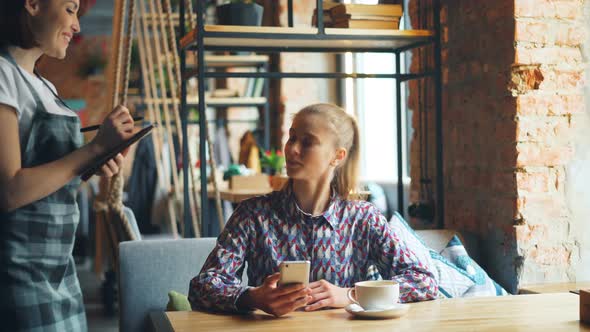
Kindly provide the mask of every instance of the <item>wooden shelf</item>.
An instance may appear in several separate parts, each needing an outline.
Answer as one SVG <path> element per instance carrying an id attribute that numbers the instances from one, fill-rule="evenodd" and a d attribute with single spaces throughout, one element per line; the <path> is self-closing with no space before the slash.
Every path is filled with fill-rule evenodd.
<path id="1" fill-rule="evenodd" d="M 205 62 L 207 67 L 250 67 L 264 64 L 269 62 L 269 56 L 265 55 L 205 55 Z"/>
<path id="2" fill-rule="evenodd" d="M 242 106 L 240 107 L 251 106 L 263 106 L 267 103 L 267 98 L 263 97 L 239 97 L 217 98 L 210 97 L 206 98 L 207 107 L 235 107 Z M 174 103 L 180 105 L 180 100 L 174 100 L 169 98 L 165 99 L 159 98 L 145 98 L 143 102 L 159 105 L 165 103 L 171 104 Z M 198 98 L 192 98 L 190 96 L 187 100 L 187 105 L 191 106 L 198 105 Z"/>
<path id="3" fill-rule="evenodd" d="M 273 190 L 270 186 L 266 188 L 252 188 L 230 189 L 229 186 L 229 181 L 224 181 L 218 182 L 218 187 L 220 194 L 220 199 L 229 201 L 233 203 L 238 203 L 245 199 L 265 195 L 272 192 Z M 210 182 L 207 186 L 207 196 L 211 199 L 215 198 L 215 192 L 212 184 Z M 198 185 L 197 190 L 200 191 L 200 187 Z"/>
<path id="4" fill-rule="evenodd" d="M 231 67 L 257 67 L 269 62 L 269 56 L 265 55 L 256 55 L 205 55 L 205 61 L 206 67 L 222 68 Z M 197 68 L 196 59 L 191 59 L 187 58 L 187 68 Z"/>
<path id="5" fill-rule="evenodd" d="M 246 189 L 229 189 L 226 183 L 220 183 L 219 186 L 220 198 L 234 203 L 238 203 L 246 199 L 259 196 L 265 195 L 272 192 L 274 190 L 270 187 L 266 188 Z M 366 200 L 370 192 L 359 192 L 352 197 L 352 199 L 362 200 Z M 212 185 L 209 184 L 207 194 L 209 198 L 215 198 L 215 194 Z"/>
<path id="6" fill-rule="evenodd" d="M 392 52 L 397 49 L 407 48 L 427 43 L 434 37 L 434 32 L 426 30 L 393 30 L 371 29 L 351 29 L 325 28 L 325 35 L 318 34 L 318 29 L 313 27 L 271 27 L 237 26 L 205 25 L 204 45 L 206 49 L 213 49 L 223 47 L 243 50 L 247 49 L 256 50 L 267 48 L 272 49 L 279 49 L 285 51 L 299 51 L 320 52 L 328 50 L 333 51 L 364 51 L 368 50 Z M 180 40 L 181 47 L 190 48 L 196 45 L 197 32 L 195 28 Z"/>
<path id="7" fill-rule="evenodd" d="M 207 106 L 212 107 L 221 107 L 225 106 L 229 107 L 236 106 L 264 106 L 267 101 L 267 97 L 239 97 L 217 98 L 210 97 L 206 98 L 206 102 Z M 198 98 L 192 98 L 188 97 L 187 100 L 187 105 L 198 105 Z"/>

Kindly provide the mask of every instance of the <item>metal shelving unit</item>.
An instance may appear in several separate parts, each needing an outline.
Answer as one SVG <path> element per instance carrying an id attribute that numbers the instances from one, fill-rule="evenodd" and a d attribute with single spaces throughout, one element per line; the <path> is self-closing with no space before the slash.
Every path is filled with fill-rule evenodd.
<path id="1" fill-rule="evenodd" d="M 246 107 L 253 106 L 262 107 L 267 104 L 267 97 L 226 97 L 222 98 L 216 97 L 210 97 L 206 98 L 208 107 Z M 171 99 L 151 98 L 144 98 L 145 102 L 159 105 L 165 103 L 171 104 L 176 101 Z M 192 107 L 190 106 L 197 107 L 199 103 L 197 98 L 187 98 L 187 106 Z"/>
<path id="2" fill-rule="evenodd" d="M 196 51 L 197 61 L 196 71 L 190 74 L 197 76 L 199 87 L 204 86 L 205 78 L 220 77 L 261 77 L 269 79 L 294 78 L 326 78 L 331 79 L 354 78 L 375 78 L 396 79 L 396 95 L 401 97 L 401 84 L 406 81 L 428 77 L 433 77 L 435 82 L 436 100 L 435 134 L 437 143 L 436 163 L 437 167 L 437 180 L 436 185 L 437 199 L 436 203 L 439 228 L 444 225 L 442 163 L 441 76 L 439 2 L 435 0 L 434 11 L 434 18 L 437 23 L 434 30 L 376 30 L 324 28 L 323 15 L 318 15 L 317 27 L 301 28 L 293 28 L 293 1 L 288 0 L 288 15 L 289 27 L 262 27 L 240 26 L 205 25 L 203 3 L 199 0 L 196 5 L 197 27 L 188 33 L 184 29 L 184 19 L 185 9 L 181 0 L 180 17 L 181 38 L 180 43 L 181 71 L 186 74 L 185 51 Z M 260 53 L 295 52 L 337 53 L 348 52 L 374 52 L 395 54 L 396 73 L 376 74 L 354 73 L 350 74 L 339 72 L 311 73 L 300 72 L 294 73 L 272 72 L 239 73 L 235 72 L 218 72 L 198 69 L 207 68 L 205 51 L 250 51 Z M 431 71 L 420 73 L 401 73 L 401 57 L 404 52 L 426 45 L 434 45 L 435 69 Z M 204 129 L 207 122 L 205 115 L 205 103 L 198 103 L 200 134 L 200 160 L 206 160 L 205 150 L 206 142 Z M 398 207 L 404 209 L 402 153 L 398 148 Z M 403 146 L 402 129 L 401 98 L 397 98 L 396 108 L 397 120 L 397 133 L 396 138 L 398 146 Z M 187 115 L 186 86 L 183 80 L 181 91 L 182 126 L 185 136 Z M 185 229 L 190 229 L 191 225 L 190 214 L 187 209 L 184 214 Z M 185 210 L 188 207 L 188 178 L 185 177 Z M 201 190 L 201 206 L 207 206 L 207 191 Z M 203 223 L 208 222 L 209 216 L 207 209 L 201 209 Z M 199 89 L 198 100 L 205 100 L 204 89 Z M 201 188 L 207 188 L 207 177 L 201 177 Z M 206 163 L 201 163 L 201 174 L 206 174 Z M 268 96 L 268 84 L 266 79 L 264 96 Z M 317 0 L 316 8 L 322 8 L 322 0 Z M 183 156 L 187 155 L 187 145 L 183 145 L 184 151 Z M 268 124 L 269 117 L 265 115 L 265 123 Z"/>

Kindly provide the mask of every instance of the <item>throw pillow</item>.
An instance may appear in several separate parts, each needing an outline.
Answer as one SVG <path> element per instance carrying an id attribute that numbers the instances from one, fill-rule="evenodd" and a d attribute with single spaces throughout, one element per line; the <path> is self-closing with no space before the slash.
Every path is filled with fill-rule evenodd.
<path id="1" fill-rule="evenodd" d="M 457 236 L 455 235 L 449 242 L 445 248 L 441 251 L 440 256 L 453 263 L 455 268 L 467 274 L 473 281 L 474 285 L 467 290 L 463 295 L 464 297 L 475 296 L 502 296 L 508 294 L 502 287 L 489 277 L 487 273 L 472 259 L 469 256 L 463 244 Z"/>
<path id="2" fill-rule="evenodd" d="M 168 294 L 169 300 L 167 305 L 166 308 L 167 311 L 192 311 L 191 306 L 186 295 L 179 293 L 175 291 L 170 291 Z"/>
<path id="3" fill-rule="evenodd" d="M 405 241 L 407 245 L 430 272 L 432 272 L 439 286 L 439 297 L 447 298 L 452 297 L 460 297 L 475 284 L 468 275 L 453 267 L 453 264 L 444 259 L 436 252 L 428 247 L 420 237 L 410 226 L 398 212 L 395 212 L 388 225 L 396 232 L 399 237 Z"/>
<path id="4" fill-rule="evenodd" d="M 420 237 L 409 225 L 399 213 L 395 212 L 389 224 L 399 237 L 404 240 L 413 251 L 417 257 L 434 275 L 435 279 L 439 285 L 439 296 L 449 298 L 456 297 L 508 295 L 506 291 L 488 276 L 486 272 L 472 259 L 469 256 L 458 236 L 454 236 L 443 250 L 439 253 L 428 247 Z"/>

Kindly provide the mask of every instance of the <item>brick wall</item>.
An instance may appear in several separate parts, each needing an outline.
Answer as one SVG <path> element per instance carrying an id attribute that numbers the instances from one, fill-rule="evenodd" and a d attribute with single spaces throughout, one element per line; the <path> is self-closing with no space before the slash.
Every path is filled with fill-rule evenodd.
<path id="1" fill-rule="evenodd" d="M 576 241 L 578 237 L 575 231 L 578 221 L 573 218 L 566 199 L 567 169 L 575 155 L 575 134 L 585 113 L 583 90 L 585 65 L 581 52 L 585 28 L 582 21 L 583 1 L 534 1 L 516 0 L 515 5 L 515 59 L 508 88 L 516 100 L 517 134 L 517 145 L 516 173 L 518 196 L 517 204 L 520 221 L 515 227 L 518 253 L 523 259 L 522 274 L 518 277 L 521 283 L 568 280 L 575 277 L 575 269 L 579 254 L 579 245 Z"/>
<path id="2" fill-rule="evenodd" d="M 567 200 L 568 187 L 576 175 L 571 167 L 581 153 L 575 149 L 578 133 L 588 129 L 583 95 L 585 62 L 582 57 L 581 47 L 585 35 L 582 23 L 583 1 L 517 0 L 484 1 L 480 0 L 443 2 L 441 15 L 443 51 L 443 111 L 445 195 L 445 227 L 473 232 L 481 236 L 487 271 L 512 292 L 521 284 L 574 279 L 584 241 L 579 231 L 584 221 L 572 214 L 572 202 Z M 419 0 L 411 9 L 415 13 L 429 2 Z M 416 88 L 411 87 L 410 105 L 416 104 Z M 419 161 L 413 152 L 411 165 L 418 165 Z M 414 56 L 414 66 L 419 60 Z"/>
<path id="3" fill-rule="evenodd" d="M 576 240 L 579 244 L 579 258 L 576 268 L 576 280 L 590 280 L 590 224 L 587 222 L 590 215 L 590 190 L 588 190 L 590 182 L 590 129 L 590 107 L 588 106 L 590 93 L 589 84 L 584 84 L 585 107 L 585 113 L 576 116 L 575 121 L 575 126 L 577 129 L 575 133 L 575 153 L 574 158 L 566 170 L 566 196 L 574 222 L 571 232 L 576 235 Z M 585 30 L 584 42 L 582 45 L 582 49 L 585 60 L 590 56 L 590 34 Z M 581 18 L 584 22 L 588 22 L 590 18 L 590 1 L 584 1 L 584 9 Z M 585 74 L 586 83 L 590 72 L 586 63 Z"/>

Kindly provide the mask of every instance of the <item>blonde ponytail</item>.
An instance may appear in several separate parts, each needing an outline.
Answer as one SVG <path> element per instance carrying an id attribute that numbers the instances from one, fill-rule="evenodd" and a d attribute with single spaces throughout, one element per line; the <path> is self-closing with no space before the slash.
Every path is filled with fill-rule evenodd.
<path id="1" fill-rule="evenodd" d="M 308 106 L 299 111 L 294 117 L 310 114 L 321 115 L 332 125 L 332 129 L 335 131 L 337 147 L 341 147 L 347 149 L 347 158 L 336 168 L 332 183 L 338 195 L 344 199 L 348 199 L 352 193 L 357 191 L 360 153 L 360 142 L 358 126 L 355 119 L 341 108 L 332 104 L 322 103 Z"/>

